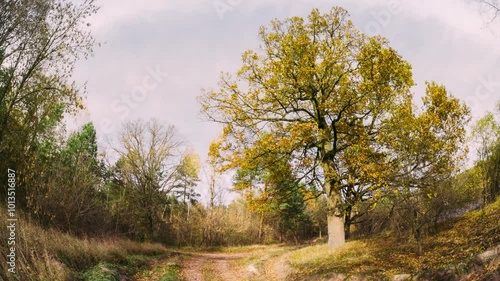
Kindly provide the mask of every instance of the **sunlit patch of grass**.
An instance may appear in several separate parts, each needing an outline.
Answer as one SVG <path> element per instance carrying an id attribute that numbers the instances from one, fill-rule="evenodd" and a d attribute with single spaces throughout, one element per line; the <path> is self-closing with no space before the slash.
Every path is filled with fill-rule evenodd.
<path id="1" fill-rule="evenodd" d="M 372 253 L 375 249 L 365 242 L 359 241 L 351 241 L 341 247 L 333 249 L 328 248 L 326 244 L 307 247 L 293 252 L 287 259 L 290 265 L 297 270 L 291 278 L 297 280 L 299 277 L 311 275 L 324 275 L 332 272 L 339 273 L 345 273 L 346 275 L 363 274 L 376 274 L 381 272 L 376 261 L 374 261 Z"/>

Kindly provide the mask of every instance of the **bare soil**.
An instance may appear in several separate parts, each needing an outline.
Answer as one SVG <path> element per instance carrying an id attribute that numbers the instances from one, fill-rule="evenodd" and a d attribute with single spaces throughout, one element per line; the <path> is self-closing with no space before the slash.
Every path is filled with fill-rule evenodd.
<path id="1" fill-rule="evenodd" d="M 222 253 L 190 253 L 190 256 L 185 256 L 184 260 L 181 266 L 182 268 L 182 275 L 185 281 L 204 281 L 209 280 L 232 281 L 248 280 L 254 275 L 259 275 L 255 268 L 250 266 L 246 268 L 242 268 L 237 265 L 236 261 L 244 258 L 250 255 L 250 253 L 240 253 L 236 254 Z"/>

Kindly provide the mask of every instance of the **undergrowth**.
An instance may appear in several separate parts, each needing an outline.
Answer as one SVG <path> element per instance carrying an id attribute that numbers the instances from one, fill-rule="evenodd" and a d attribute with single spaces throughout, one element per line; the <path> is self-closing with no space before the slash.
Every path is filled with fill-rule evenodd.
<path id="1" fill-rule="evenodd" d="M 115 269 L 114 264 L 127 264 L 131 256 L 137 255 L 152 256 L 164 254 L 167 249 L 160 244 L 134 242 L 130 240 L 119 238 L 93 239 L 82 239 L 54 230 L 42 228 L 23 219 L 18 219 L 16 231 L 16 274 L 7 272 L 7 262 L 5 254 L 0 256 L 0 280 L 39 281 L 63 281 L 68 280 L 72 281 L 89 279 L 89 273 L 83 274 L 89 270 L 102 268 L 102 274 L 107 274 Z M 5 213 L 0 213 L 0 237 L 7 237 L 7 218 Z M 7 253 L 9 249 L 7 243 L 0 243 L 0 252 Z"/>

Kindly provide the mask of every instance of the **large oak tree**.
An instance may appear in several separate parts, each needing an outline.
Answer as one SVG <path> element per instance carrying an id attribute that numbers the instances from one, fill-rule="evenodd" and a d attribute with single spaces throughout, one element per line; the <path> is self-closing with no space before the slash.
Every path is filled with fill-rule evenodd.
<path id="1" fill-rule="evenodd" d="M 328 199 L 328 221 L 329 247 L 344 245 L 344 222 L 346 206 L 346 191 L 354 187 L 374 189 L 389 186 L 391 177 L 388 173 L 395 163 L 393 148 L 387 140 L 387 134 L 398 129 L 395 120 L 413 99 L 409 89 L 414 85 L 410 64 L 404 60 L 388 44 L 387 40 L 379 36 L 370 37 L 357 30 L 348 18 L 348 11 L 335 6 L 325 15 L 314 9 L 307 18 L 293 17 L 282 21 L 274 20 L 269 27 L 262 27 L 259 34 L 261 42 L 259 49 L 246 51 L 242 56 L 243 64 L 236 76 L 222 75 L 218 89 L 207 91 L 200 98 L 203 112 L 209 120 L 223 123 L 225 141 L 221 148 L 221 155 L 228 163 L 227 168 L 251 168 L 258 158 L 268 155 L 286 155 L 296 177 L 308 186 L 315 184 L 321 187 Z"/>
<path id="2" fill-rule="evenodd" d="M 295 172 L 304 178 L 321 179 L 323 189 L 328 198 L 328 230 L 330 247 L 344 244 L 344 231 L 342 199 L 342 190 L 347 183 L 341 176 L 342 162 L 338 154 L 354 146 L 362 146 L 376 140 L 379 131 L 387 124 L 392 112 L 409 92 L 413 82 L 409 64 L 387 45 L 387 41 L 380 37 L 368 37 L 355 28 L 349 19 L 347 11 L 341 8 L 334 8 L 328 13 L 323 15 L 317 10 L 312 11 L 307 21 L 299 17 L 273 21 L 270 28 L 263 27 L 260 31 L 261 47 L 258 51 L 246 51 L 243 56 L 243 64 L 235 80 L 228 75 L 221 77 L 219 90 L 207 92 L 201 99 L 203 110 L 211 120 L 224 123 L 227 140 L 234 152 L 230 159 L 232 164 L 242 166 L 251 159 L 260 155 L 277 151 L 294 155 Z"/>

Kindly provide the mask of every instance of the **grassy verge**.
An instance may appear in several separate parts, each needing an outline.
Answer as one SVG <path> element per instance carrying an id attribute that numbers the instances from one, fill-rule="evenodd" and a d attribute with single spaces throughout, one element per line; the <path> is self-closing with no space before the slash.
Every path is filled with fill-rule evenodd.
<path id="1" fill-rule="evenodd" d="M 139 243 L 124 239 L 117 238 L 101 239 L 81 239 L 53 230 L 47 230 L 21 219 L 17 220 L 16 236 L 16 274 L 7 273 L 7 262 L 5 254 L 0 256 L 0 280 L 42 281 L 47 280 L 53 281 L 76 280 L 109 280 L 107 279 L 88 279 L 97 275 L 98 271 L 105 275 L 120 270 L 116 265 L 125 265 L 131 262 L 130 257 L 135 255 L 152 256 L 166 253 L 166 248 L 159 244 L 145 243 Z M 5 221 L 7 221 L 6 214 L 0 213 L 0 237 L 7 237 Z M 0 252 L 8 253 L 7 243 L 1 242 L 0 247 Z M 94 276 L 90 273 L 82 273 L 94 270 Z"/>
<path id="2" fill-rule="evenodd" d="M 153 256 L 135 255 L 128 258 L 126 263 L 111 263 L 102 261 L 92 268 L 86 271 L 83 275 L 83 279 L 87 281 L 111 281 L 130 280 L 126 278 L 133 276 L 133 280 L 140 281 L 152 280 L 171 281 L 180 280 L 178 276 L 180 271 L 178 264 L 179 257 L 164 254 L 159 256 Z"/>
<path id="3" fill-rule="evenodd" d="M 274 244 L 270 245 L 254 244 L 255 245 L 233 246 L 224 246 L 202 247 L 189 247 L 189 246 L 178 248 L 180 252 L 196 252 L 217 253 L 248 253 L 264 251 L 270 248 L 281 247 L 287 247 L 287 244 Z"/>

